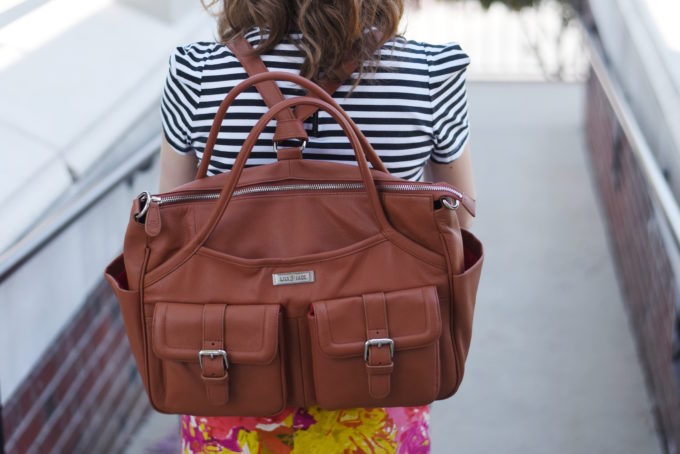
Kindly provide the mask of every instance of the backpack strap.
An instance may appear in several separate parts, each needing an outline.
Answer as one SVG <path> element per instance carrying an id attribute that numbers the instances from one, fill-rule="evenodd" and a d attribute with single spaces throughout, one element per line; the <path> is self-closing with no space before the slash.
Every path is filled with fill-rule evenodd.
<path id="1" fill-rule="evenodd" d="M 302 123 L 317 111 L 318 107 L 307 105 L 301 105 L 296 108 L 294 113 L 291 109 L 285 109 L 276 116 L 276 129 L 273 141 L 278 142 L 289 139 L 307 140 L 307 133 Z M 253 52 L 253 48 L 247 40 L 241 36 L 226 44 L 243 66 L 249 76 L 251 76 L 268 71 L 262 59 Z M 256 84 L 256 88 L 262 97 L 266 105 L 271 108 L 279 102 L 285 99 L 276 82 L 272 80 Z M 318 82 L 319 86 L 331 95 L 341 86 L 343 82 L 332 81 L 325 78 Z M 343 63 L 341 77 L 343 81 L 349 78 L 359 64 L 353 59 Z"/>

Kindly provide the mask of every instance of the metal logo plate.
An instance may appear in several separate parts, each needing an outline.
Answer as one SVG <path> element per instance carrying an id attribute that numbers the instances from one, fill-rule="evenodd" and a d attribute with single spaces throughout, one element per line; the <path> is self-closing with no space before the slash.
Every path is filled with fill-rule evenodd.
<path id="1" fill-rule="evenodd" d="M 273 286 L 282 285 L 300 284 L 307 283 L 313 283 L 315 279 L 314 271 L 306 271 L 283 273 L 276 273 L 272 275 L 273 279 Z"/>

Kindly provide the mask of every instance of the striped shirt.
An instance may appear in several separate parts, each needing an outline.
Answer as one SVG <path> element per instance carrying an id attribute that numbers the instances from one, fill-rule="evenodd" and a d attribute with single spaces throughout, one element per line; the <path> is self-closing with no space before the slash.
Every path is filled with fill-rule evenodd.
<path id="1" fill-rule="evenodd" d="M 465 82 L 469 58 L 457 43 L 437 45 L 396 38 L 387 42 L 380 51 L 381 62 L 376 74 L 366 74 L 348 98 L 353 81 L 347 81 L 332 96 L 357 124 L 391 173 L 404 179 L 421 180 L 427 159 L 440 163 L 449 163 L 461 155 L 469 136 L 469 128 Z M 220 104 L 231 88 L 246 78 L 247 74 L 235 56 L 224 44 L 200 41 L 175 48 L 169 57 L 169 67 L 160 106 L 164 135 L 178 154 L 194 153 L 201 160 L 213 119 Z M 208 174 L 213 175 L 230 169 L 244 141 L 256 122 L 268 109 L 255 89 L 251 88 L 236 99 L 227 113 L 211 157 Z M 306 158 L 348 163 L 354 162 L 353 152 L 343 131 L 328 114 L 320 111 L 314 130 L 311 117 L 304 124 L 310 136 L 304 154 Z M 270 71 L 286 71 L 298 74 L 304 57 L 290 40 L 285 40 L 261 58 Z M 271 121 L 258 140 L 248 161 L 247 166 L 270 163 L 276 160 L 272 141 L 276 123 Z M 288 82 L 277 82 L 285 98 L 304 95 L 304 90 Z M 254 47 L 260 40 L 259 29 L 253 29 L 244 36 Z"/>

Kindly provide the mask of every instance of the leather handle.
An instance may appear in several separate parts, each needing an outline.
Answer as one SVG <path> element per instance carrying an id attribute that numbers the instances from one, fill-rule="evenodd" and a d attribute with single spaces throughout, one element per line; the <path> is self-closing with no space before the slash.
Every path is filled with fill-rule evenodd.
<path id="1" fill-rule="evenodd" d="M 326 94 L 331 103 L 316 98 L 302 97 L 294 98 L 278 103 L 276 107 L 265 114 L 258 122 L 244 143 L 232 170 L 228 175 L 227 180 L 221 191 L 215 208 L 206 222 L 191 240 L 184 245 L 164 263 L 153 271 L 158 274 L 171 272 L 198 251 L 216 227 L 232 195 L 247 159 L 258 137 L 278 110 L 309 103 L 324 109 L 338 122 L 348 136 L 357 157 L 362 178 L 367 185 L 366 188 L 371 208 L 381 232 L 386 235 L 391 235 L 393 230 L 384 213 L 367 161 L 373 155 L 380 165 L 378 169 L 386 172 L 380 160 L 349 116 L 344 112 L 330 96 Z M 254 76 L 241 82 L 231 90 L 220 106 L 213 122 L 206 150 L 211 151 L 215 143 L 218 131 L 227 109 L 235 97 L 244 90 L 255 83 L 272 78 L 299 82 L 313 91 L 315 84 L 297 75 L 281 72 L 269 72 Z M 206 159 L 202 164 L 204 174 L 208 164 Z M 366 142 L 366 146 L 363 150 L 365 154 L 359 152 Z"/>
<path id="2" fill-rule="evenodd" d="M 299 105 L 312 105 L 329 113 L 340 126 L 348 137 L 358 163 L 358 166 L 375 220 L 381 232 L 385 232 L 392 229 L 382 208 L 382 204 L 365 155 L 362 151 L 360 141 L 354 131 L 356 128 L 351 119 L 343 115 L 342 111 L 326 101 L 312 97 L 297 97 L 280 102 L 261 117 L 248 135 L 221 191 L 215 208 L 205 224 L 197 234 L 191 245 L 197 248 L 203 244 L 216 227 L 231 199 L 234 191 L 247 161 L 258 138 L 268 123 L 281 111 Z M 268 74 L 261 74 L 262 78 Z"/>
<path id="3" fill-rule="evenodd" d="M 295 74 L 280 71 L 276 72 L 264 72 L 250 77 L 232 88 L 221 104 L 214 118 L 198 171 L 195 179 L 200 179 L 206 176 L 213 149 L 222 123 L 228 109 L 238 95 L 248 88 L 261 82 L 278 80 L 293 82 L 308 90 L 313 95 L 329 104 L 338 111 L 342 117 L 348 120 L 353 130 L 356 135 L 367 158 L 374 168 L 387 173 L 386 168 L 366 138 L 356 125 L 332 97 L 314 82 Z"/>

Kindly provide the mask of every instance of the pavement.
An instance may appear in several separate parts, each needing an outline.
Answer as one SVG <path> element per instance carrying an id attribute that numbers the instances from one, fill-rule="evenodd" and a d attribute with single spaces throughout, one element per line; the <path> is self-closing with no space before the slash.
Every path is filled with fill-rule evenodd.
<path id="1" fill-rule="evenodd" d="M 462 386 L 453 398 L 433 404 L 430 424 L 433 454 L 518 453 L 573 453 L 650 454 L 663 452 L 655 427 L 652 408 L 610 253 L 604 220 L 590 175 L 583 130 L 583 84 L 470 82 L 469 87 L 472 154 L 478 197 L 478 218 L 472 228 L 485 244 L 486 256 L 476 309 L 473 337 Z M 178 452 L 178 417 L 152 413 L 132 441 L 127 453 Z"/>
<path id="2" fill-rule="evenodd" d="M 651 406 L 609 249 L 604 219 L 591 179 L 582 125 L 584 88 L 581 84 L 477 84 L 470 85 L 473 163 L 478 191 L 479 213 L 473 230 L 484 241 L 486 256 L 476 309 L 473 338 L 465 379 L 456 397 L 434 405 L 430 421 L 434 453 L 639 453 L 662 452 L 655 429 Z"/>

